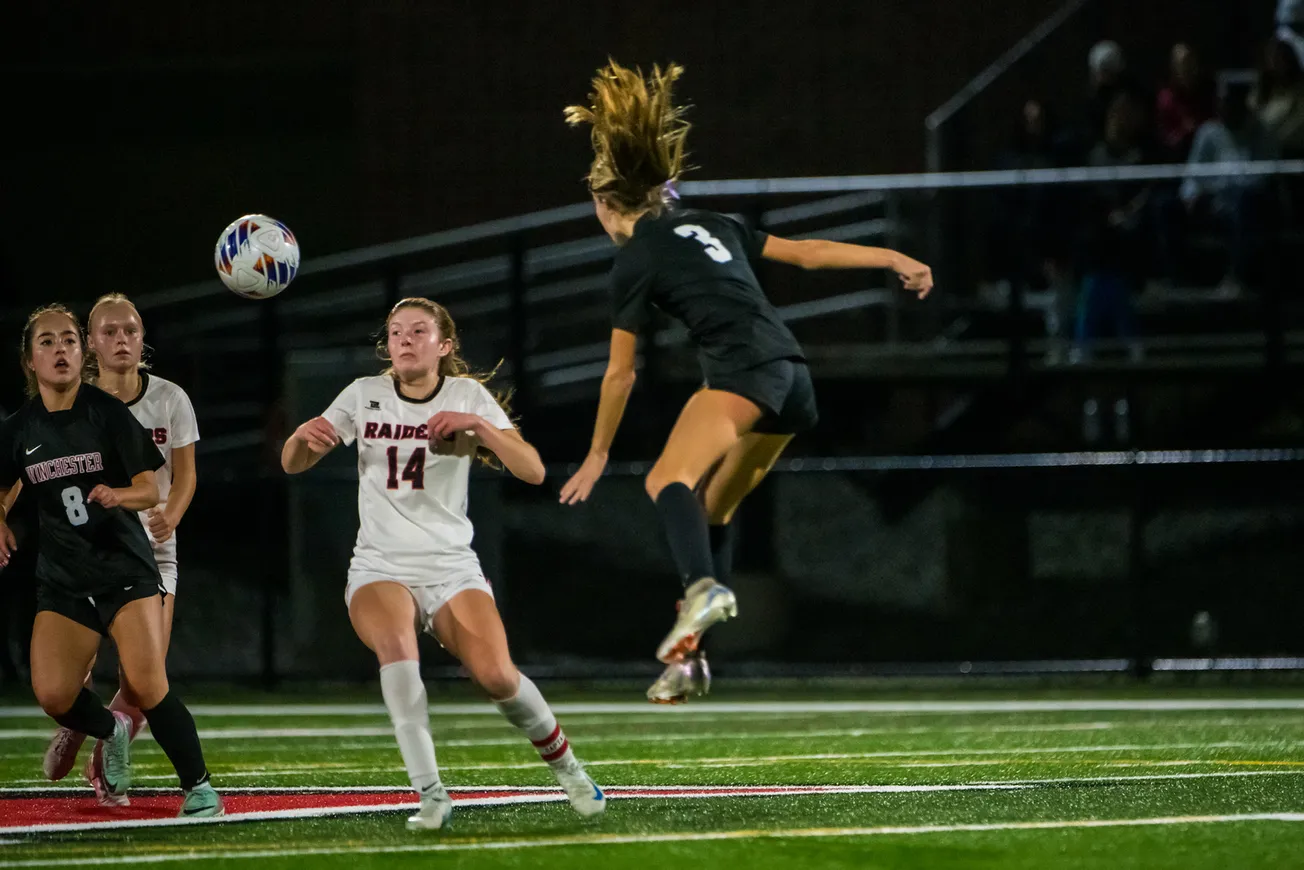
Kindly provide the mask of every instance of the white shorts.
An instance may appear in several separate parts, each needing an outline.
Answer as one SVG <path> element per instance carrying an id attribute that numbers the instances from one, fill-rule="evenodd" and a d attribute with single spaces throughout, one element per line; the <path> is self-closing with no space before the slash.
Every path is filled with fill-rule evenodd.
<path id="1" fill-rule="evenodd" d="M 156 562 L 159 570 L 162 583 L 164 589 L 168 595 L 176 595 L 178 573 L 176 561 L 158 561 L 156 557 Z"/>
<path id="2" fill-rule="evenodd" d="M 433 619 L 436 613 L 456 595 L 466 590 L 480 590 L 492 596 L 492 587 L 481 574 L 461 574 L 433 583 L 416 583 L 406 580 L 359 570 L 350 569 L 344 597 L 347 609 L 355 592 L 363 586 L 378 582 L 395 582 L 406 587 L 417 605 L 416 626 L 418 632 L 424 631 L 434 636 Z"/>

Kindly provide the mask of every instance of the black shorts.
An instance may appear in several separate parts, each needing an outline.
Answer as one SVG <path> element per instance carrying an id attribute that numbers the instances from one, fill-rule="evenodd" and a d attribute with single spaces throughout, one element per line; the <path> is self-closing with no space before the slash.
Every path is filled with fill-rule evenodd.
<path id="1" fill-rule="evenodd" d="M 747 370 L 707 375 L 706 384 L 709 388 L 733 393 L 753 401 L 762 411 L 762 418 L 751 431 L 760 434 L 796 435 L 811 429 L 819 422 L 815 396 L 808 366 L 800 360 L 775 360 Z"/>
<path id="2" fill-rule="evenodd" d="M 108 637 L 110 627 L 119 610 L 133 601 L 157 595 L 162 596 L 166 594 L 157 578 L 143 578 L 132 585 L 114 589 L 95 596 L 76 596 L 43 582 L 37 584 L 37 612 L 48 611 L 59 614 Z"/>

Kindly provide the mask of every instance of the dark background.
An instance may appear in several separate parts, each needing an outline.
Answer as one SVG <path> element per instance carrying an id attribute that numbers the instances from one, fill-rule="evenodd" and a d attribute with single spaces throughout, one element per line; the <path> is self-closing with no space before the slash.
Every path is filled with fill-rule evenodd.
<path id="1" fill-rule="evenodd" d="M 696 179 L 907 172 L 924 169 L 924 118 L 1058 5 L 1048 0 L 954 0 L 859 2 L 616 3 L 587 0 L 498 5 L 458 2 L 290 2 L 243 14 L 224 4 L 32 4 L 6 9 L 1 66 L 6 84 L 6 157 L 0 170 L 4 202 L 0 257 L 5 300 L 83 302 L 111 289 L 135 294 L 210 277 L 210 250 L 221 228 L 240 213 L 270 212 L 294 228 L 309 257 L 580 200 L 588 160 L 585 137 L 562 124 L 561 107 L 584 98 L 590 75 L 609 55 L 632 65 L 675 60 L 687 66 L 681 97 L 695 105 L 691 145 Z M 1189 38 L 1213 61 L 1248 58 L 1250 45 L 1270 32 L 1271 4 L 1196 0 L 1151 0 L 1143 4 L 1106 1 L 1091 4 L 1068 34 L 1073 53 L 1051 44 L 999 87 L 1010 99 L 983 109 L 994 117 L 1026 91 L 1075 96 L 1086 89 L 1085 41 L 1106 32 L 1130 49 L 1133 66 L 1151 76 L 1164 68 L 1169 43 Z M 1004 134 L 1005 118 L 989 125 Z"/>
<path id="2" fill-rule="evenodd" d="M 424 274 L 480 257 L 518 262 L 527 244 L 592 239 L 593 223 L 495 239 L 339 277 L 306 274 L 273 303 L 248 303 L 218 289 L 210 261 L 218 231 L 241 213 L 268 212 L 295 229 L 308 268 L 325 255 L 584 200 L 587 137 L 562 125 L 561 107 L 584 98 L 590 75 L 610 55 L 627 64 L 684 63 L 695 179 L 898 173 L 925 169 L 925 117 L 1059 5 L 1048 0 L 892 0 L 883 2 L 575 3 L 284 2 L 257 9 L 220 4 L 52 4 L 5 10 L 0 42 L 7 119 L 0 173 L 0 406 L 18 403 L 17 329 L 31 306 L 59 299 L 80 310 L 110 290 L 156 300 L 143 310 L 157 370 L 191 392 L 201 425 L 199 494 L 180 535 L 183 591 L 170 667 L 177 673 L 221 677 L 368 677 L 375 665 L 350 635 L 340 593 L 356 523 L 350 455 L 288 484 L 274 459 L 289 428 L 320 410 L 349 378 L 376 370 L 369 337 L 399 292 L 429 293 L 450 305 L 478 367 L 506 357 L 505 381 L 519 387 L 524 429 L 553 468 L 545 488 L 479 477 L 471 495 L 478 545 L 521 660 L 559 674 L 605 674 L 638 669 L 667 623 L 676 588 L 638 465 L 622 465 L 590 507 L 561 511 L 555 490 L 587 444 L 596 393 L 593 379 L 555 390 L 521 372 L 527 356 L 603 339 L 607 330 L 600 288 L 572 307 L 517 304 L 544 279 L 508 269 L 502 281 L 455 291 Z M 1138 468 L 1129 450 L 1297 449 L 1304 440 L 1299 347 L 1260 295 L 1233 306 L 1157 307 L 1143 319 L 1149 357 L 1133 365 L 1122 352 L 1075 367 L 1041 366 L 1039 322 L 1020 307 L 981 309 L 982 269 L 939 267 L 939 293 L 912 318 L 883 307 L 807 320 L 795 327 L 812 356 L 824 423 L 791 451 L 815 462 L 774 475 L 743 510 L 738 586 L 746 617 L 718 631 L 722 668 L 822 672 L 1005 660 L 1077 660 L 1143 672 L 1161 657 L 1301 655 L 1301 462 Z M 1193 42 L 1212 70 L 1252 67 L 1272 24 L 1271 2 L 1095 0 L 964 110 L 945 169 L 990 168 L 1026 97 L 1049 99 L 1073 122 L 1087 88 L 1086 50 L 1100 37 L 1120 41 L 1138 78 L 1157 83 L 1174 41 Z M 619 460 L 651 460 L 697 378 L 690 357 L 673 349 L 648 365 L 615 452 Z M 941 247 L 982 257 L 986 200 L 906 195 L 883 206 L 908 250 L 931 257 L 930 230 L 942 225 Z M 926 457 L 1122 450 L 1121 466 L 929 470 Z M 778 302 L 810 302 L 865 288 L 860 276 L 800 276 L 769 270 L 766 288 Z M 820 471 L 820 461 L 889 455 L 915 459 L 912 470 Z M 704 201 L 754 215 L 792 198 Z M 1105 418 L 1119 400 L 1130 402 L 1131 430 L 1121 434 Z M 1095 401 L 1108 434 L 1091 438 L 1084 408 Z M 600 279 L 592 264 L 551 278 Z M 162 301 L 156 291 L 193 284 Z"/>

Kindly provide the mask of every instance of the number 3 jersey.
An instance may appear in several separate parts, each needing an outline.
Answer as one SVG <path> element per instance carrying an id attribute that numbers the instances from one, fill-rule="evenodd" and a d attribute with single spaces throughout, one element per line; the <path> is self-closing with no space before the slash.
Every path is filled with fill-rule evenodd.
<path id="1" fill-rule="evenodd" d="M 39 551 L 36 570 L 37 580 L 74 596 L 92 596 L 160 577 L 150 541 L 135 513 L 123 507 L 107 508 L 85 499 L 98 484 L 119 488 L 130 486 L 134 475 L 163 467 L 163 457 L 123 402 L 93 386 L 82 383 L 71 409 L 49 412 L 39 396 L 32 398 L 0 427 L 0 480 L 7 487 L 20 478 L 27 494 L 35 497 L 39 519 Z"/>
<path id="2" fill-rule="evenodd" d="M 644 216 L 636 222 L 632 236 L 617 252 L 610 277 L 614 300 L 613 327 L 638 334 L 646 329 L 653 306 L 684 324 L 698 349 L 703 369 L 707 376 L 741 371 L 780 359 L 804 360 L 802 348 L 763 292 L 752 265 L 759 260 L 768 236 L 762 232 L 750 230 L 734 218 L 708 211 L 685 209 Z"/>
<path id="3" fill-rule="evenodd" d="M 358 504 L 360 525 L 349 573 L 376 576 L 416 585 L 432 585 L 462 574 L 480 575 L 479 561 L 470 547 L 474 531 L 466 513 L 469 475 L 476 447 L 475 437 L 464 432 L 432 449 L 426 424 L 440 410 L 478 415 L 498 429 L 513 429 L 513 425 L 489 391 L 471 377 L 443 377 L 431 395 L 414 400 L 400 394 L 396 380 L 388 374 L 357 379 L 343 391 L 323 414 L 346 446 L 357 442 L 359 483 Z"/>

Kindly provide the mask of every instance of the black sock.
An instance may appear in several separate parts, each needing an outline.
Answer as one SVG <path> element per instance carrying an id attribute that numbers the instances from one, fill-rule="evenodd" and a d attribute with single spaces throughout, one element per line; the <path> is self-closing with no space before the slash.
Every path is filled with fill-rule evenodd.
<path id="1" fill-rule="evenodd" d="M 69 710 L 63 714 L 53 717 L 58 724 L 65 728 L 100 739 L 107 739 L 113 735 L 115 724 L 114 716 L 98 696 L 84 686 Z"/>
<path id="2" fill-rule="evenodd" d="M 181 788 L 188 790 L 206 781 L 208 775 L 195 723 L 189 711 L 174 693 L 169 692 L 157 706 L 143 712 L 154 738 L 171 762 L 180 779 Z"/>
<path id="3" fill-rule="evenodd" d="M 699 578 L 713 576 L 714 570 L 706 515 L 700 503 L 690 488 L 677 482 L 668 485 L 661 491 L 655 503 L 662 520 L 675 564 L 685 589 Z"/>
<path id="4" fill-rule="evenodd" d="M 719 583 L 728 586 L 731 580 L 733 563 L 733 550 L 735 537 L 733 523 L 723 525 L 709 525 L 709 537 L 715 571 L 714 577 Z"/>

